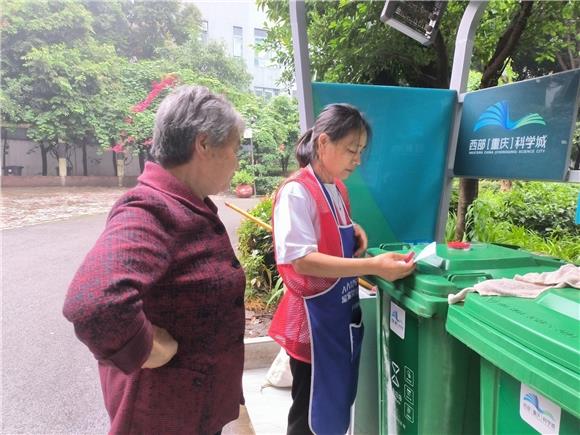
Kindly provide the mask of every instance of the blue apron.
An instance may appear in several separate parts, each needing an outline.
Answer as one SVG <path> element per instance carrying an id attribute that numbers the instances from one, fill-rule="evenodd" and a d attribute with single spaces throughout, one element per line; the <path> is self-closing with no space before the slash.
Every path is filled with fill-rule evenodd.
<path id="1" fill-rule="evenodd" d="M 356 394 L 361 345 L 364 331 L 358 293 L 358 282 L 356 277 L 340 278 L 333 286 L 322 293 L 305 299 L 305 304 L 310 328 L 312 344 L 312 373 L 309 418 L 310 429 L 317 435 L 341 435 L 347 432 L 350 422 L 351 407 L 354 401 Z M 355 239 L 353 225 L 339 226 L 344 258 L 352 258 L 355 250 Z M 338 226 L 338 218 L 330 197 L 324 186 L 320 183 L 330 205 Z"/>

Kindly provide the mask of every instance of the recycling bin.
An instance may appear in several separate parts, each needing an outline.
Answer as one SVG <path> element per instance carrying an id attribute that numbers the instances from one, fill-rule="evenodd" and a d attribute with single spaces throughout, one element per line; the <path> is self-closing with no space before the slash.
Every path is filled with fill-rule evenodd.
<path id="1" fill-rule="evenodd" d="M 352 411 L 350 434 L 357 435 L 377 435 L 379 426 L 379 410 L 378 406 L 379 396 L 377 361 L 377 327 L 376 310 L 377 299 L 376 294 L 371 294 L 365 289 L 359 289 L 360 302 L 365 330 L 361 351 L 357 389 L 357 394 Z"/>
<path id="2" fill-rule="evenodd" d="M 490 244 L 473 244 L 467 249 L 453 249 L 444 244 L 437 244 L 435 261 L 418 261 L 415 274 L 393 283 L 374 277 L 367 277 L 379 286 L 377 322 L 380 331 L 378 344 L 379 396 L 379 434 L 474 434 L 480 431 L 480 374 L 479 355 L 446 331 L 448 304 L 447 296 L 484 280 L 495 278 L 510 278 L 517 274 L 555 270 L 562 264 L 559 260 L 537 256 L 523 251 Z M 386 244 L 369 250 L 370 256 L 390 251 L 406 252 L 410 249 L 418 252 L 426 245 Z"/>
<path id="3" fill-rule="evenodd" d="M 463 304 L 451 307 L 448 314 L 447 331 L 481 356 L 481 434 L 580 434 L 580 290 L 568 288 L 564 289 L 552 289 L 544 292 L 534 299 L 511 297 L 485 297 L 470 293 Z"/>

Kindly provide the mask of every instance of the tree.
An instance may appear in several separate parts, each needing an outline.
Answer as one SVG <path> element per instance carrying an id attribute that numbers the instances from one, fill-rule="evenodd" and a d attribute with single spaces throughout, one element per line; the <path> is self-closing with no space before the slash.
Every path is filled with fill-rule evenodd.
<path id="1" fill-rule="evenodd" d="M 5 0 L 1 19 L 4 44 L 0 98 L 2 105 L 2 120 L 29 125 L 28 136 L 39 144 L 43 165 L 43 174 L 48 175 L 47 156 L 67 157 L 76 146 L 80 147 L 83 154 L 83 174 L 87 174 L 87 147 L 98 144 L 102 150 L 113 150 L 113 164 L 116 172 L 116 159 L 120 156 L 127 158 L 139 157 L 142 170 L 151 138 L 154 114 L 159 102 L 174 82 L 149 99 L 148 93 L 168 77 L 175 77 L 175 83 L 202 84 L 217 92 L 226 94 L 234 104 L 245 106 L 249 98 L 247 92 L 251 78 L 242 63 L 226 55 L 223 46 L 215 44 L 203 45 L 198 38 L 200 18 L 196 7 L 176 1 L 109 1 L 84 0 L 80 2 L 28 0 Z"/>
<path id="2" fill-rule="evenodd" d="M 259 176 L 282 175 L 287 175 L 290 158 L 293 154 L 294 145 L 299 135 L 299 126 L 296 99 L 281 95 L 270 99 L 262 111 L 255 117 L 252 125 L 255 163 L 254 168 L 254 173 Z"/>
<path id="3" fill-rule="evenodd" d="M 197 70 L 184 66 L 168 57 L 162 60 L 143 60 L 135 62 L 121 61 L 119 77 L 115 87 L 104 95 L 107 112 L 95 118 L 95 133 L 99 144 L 103 150 L 111 150 L 126 158 L 138 157 L 142 171 L 151 144 L 155 113 L 162 99 L 175 87 L 181 85 L 202 85 L 219 94 L 224 94 L 241 113 L 259 113 L 259 107 L 255 96 L 242 91 L 236 86 L 224 82 L 215 77 L 204 75 Z M 244 69 L 241 76 L 244 80 L 247 74 Z M 222 65 L 222 69 L 227 71 L 227 66 Z"/>
<path id="4" fill-rule="evenodd" d="M 30 125 L 27 136 L 38 142 L 42 158 L 42 174 L 47 175 L 47 157 L 49 153 L 61 157 L 67 157 L 75 139 L 88 136 L 90 129 L 86 114 L 90 109 L 92 100 L 107 84 L 107 79 L 114 68 L 116 58 L 112 47 L 95 43 L 91 35 L 91 17 L 81 4 L 67 2 L 48 2 L 11 0 L 5 2 L 4 14 L 2 18 L 4 43 L 10 48 L 3 52 L 2 99 L 9 102 L 10 111 L 2 114 L 5 119 Z"/>
<path id="5" fill-rule="evenodd" d="M 448 80 L 447 50 L 443 35 L 438 37 L 437 46 L 441 54 L 441 60 L 433 55 L 432 50 L 421 46 L 407 37 L 380 22 L 379 17 L 384 3 L 377 1 L 373 2 L 340 0 L 331 2 L 321 1 L 307 2 L 309 48 L 313 75 L 317 81 L 382 84 L 387 85 L 410 85 L 428 87 L 446 87 Z M 288 83 L 292 83 L 294 75 L 288 1 L 258 0 L 257 4 L 266 11 L 268 18 L 272 24 L 268 28 L 268 37 L 261 45 L 261 49 L 275 54 L 275 60 L 284 67 L 283 79 Z"/>
<path id="6" fill-rule="evenodd" d="M 282 175 L 287 176 L 290 159 L 294 154 L 294 146 L 298 139 L 300 134 L 298 113 L 297 100 L 284 95 L 280 95 L 270 100 L 267 109 L 273 119 L 280 125 L 284 127 L 277 149 L 277 155 Z"/>
<path id="7" fill-rule="evenodd" d="M 227 54 L 227 50 L 223 44 L 211 41 L 207 43 L 201 42 L 197 37 L 193 37 L 184 44 L 180 46 L 170 48 L 163 51 L 164 59 L 169 60 L 183 69 L 188 69 L 194 71 L 200 75 L 214 78 L 225 84 L 236 88 L 241 91 L 248 92 L 252 77 L 247 71 L 243 60 L 235 58 Z"/>
<path id="8" fill-rule="evenodd" d="M 192 4 L 188 4 L 175 0 L 134 0 L 130 1 L 110 0 L 106 1 L 98 0 L 82 0 L 84 5 L 94 18 L 93 26 L 96 37 L 99 41 L 114 45 L 119 55 L 132 60 L 161 58 L 160 50 L 168 46 L 182 45 L 192 37 L 196 38 L 199 31 L 201 16 L 197 8 Z"/>

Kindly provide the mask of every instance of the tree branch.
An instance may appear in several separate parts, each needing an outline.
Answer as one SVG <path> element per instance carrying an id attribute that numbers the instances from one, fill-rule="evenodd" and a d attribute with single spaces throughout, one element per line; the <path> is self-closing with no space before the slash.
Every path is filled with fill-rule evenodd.
<path id="1" fill-rule="evenodd" d="M 556 56 L 558 63 L 562 71 L 565 71 L 569 69 L 565 62 L 565 61 L 562 55 L 558 53 Z"/>
<path id="2" fill-rule="evenodd" d="M 447 49 L 444 38 L 441 32 L 437 32 L 434 42 L 433 46 L 436 52 L 437 74 L 438 83 L 440 88 L 449 88 L 450 77 L 449 72 L 449 61 L 448 56 Z"/>
<path id="3" fill-rule="evenodd" d="M 522 1 L 520 9 L 515 17 L 499 40 L 494 53 L 492 57 L 486 66 L 483 73 L 480 88 L 484 88 L 496 86 L 506 61 L 512 54 L 520 39 L 521 35 L 527 24 L 527 20 L 531 13 L 533 5 L 533 1 Z"/>

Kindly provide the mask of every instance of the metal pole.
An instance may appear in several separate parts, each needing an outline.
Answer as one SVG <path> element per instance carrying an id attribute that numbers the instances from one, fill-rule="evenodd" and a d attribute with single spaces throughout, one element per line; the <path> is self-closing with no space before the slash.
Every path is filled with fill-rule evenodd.
<path id="1" fill-rule="evenodd" d="M 297 92 L 301 132 L 303 133 L 314 125 L 314 116 L 310 70 L 308 47 L 306 19 L 306 9 L 304 0 L 291 0 L 289 4 L 293 46 Z"/>
<path id="2" fill-rule="evenodd" d="M 443 242 L 445 237 L 445 231 L 453 179 L 453 169 L 457 145 L 464 93 L 466 90 L 475 35 L 481 17 L 487 5 L 487 1 L 470 1 L 464 13 L 457 33 L 450 85 L 450 89 L 457 91 L 458 101 L 453 119 L 449 141 L 442 193 L 441 197 L 435 237 L 436 241 Z"/>
<path id="3" fill-rule="evenodd" d="M 255 164 L 254 156 L 253 137 L 250 137 L 250 143 L 251 163 L 253 169 Z M 254 173 L 253 191 L 254 195 L 257 195 L 256 182 L 255 174 Z"/>

